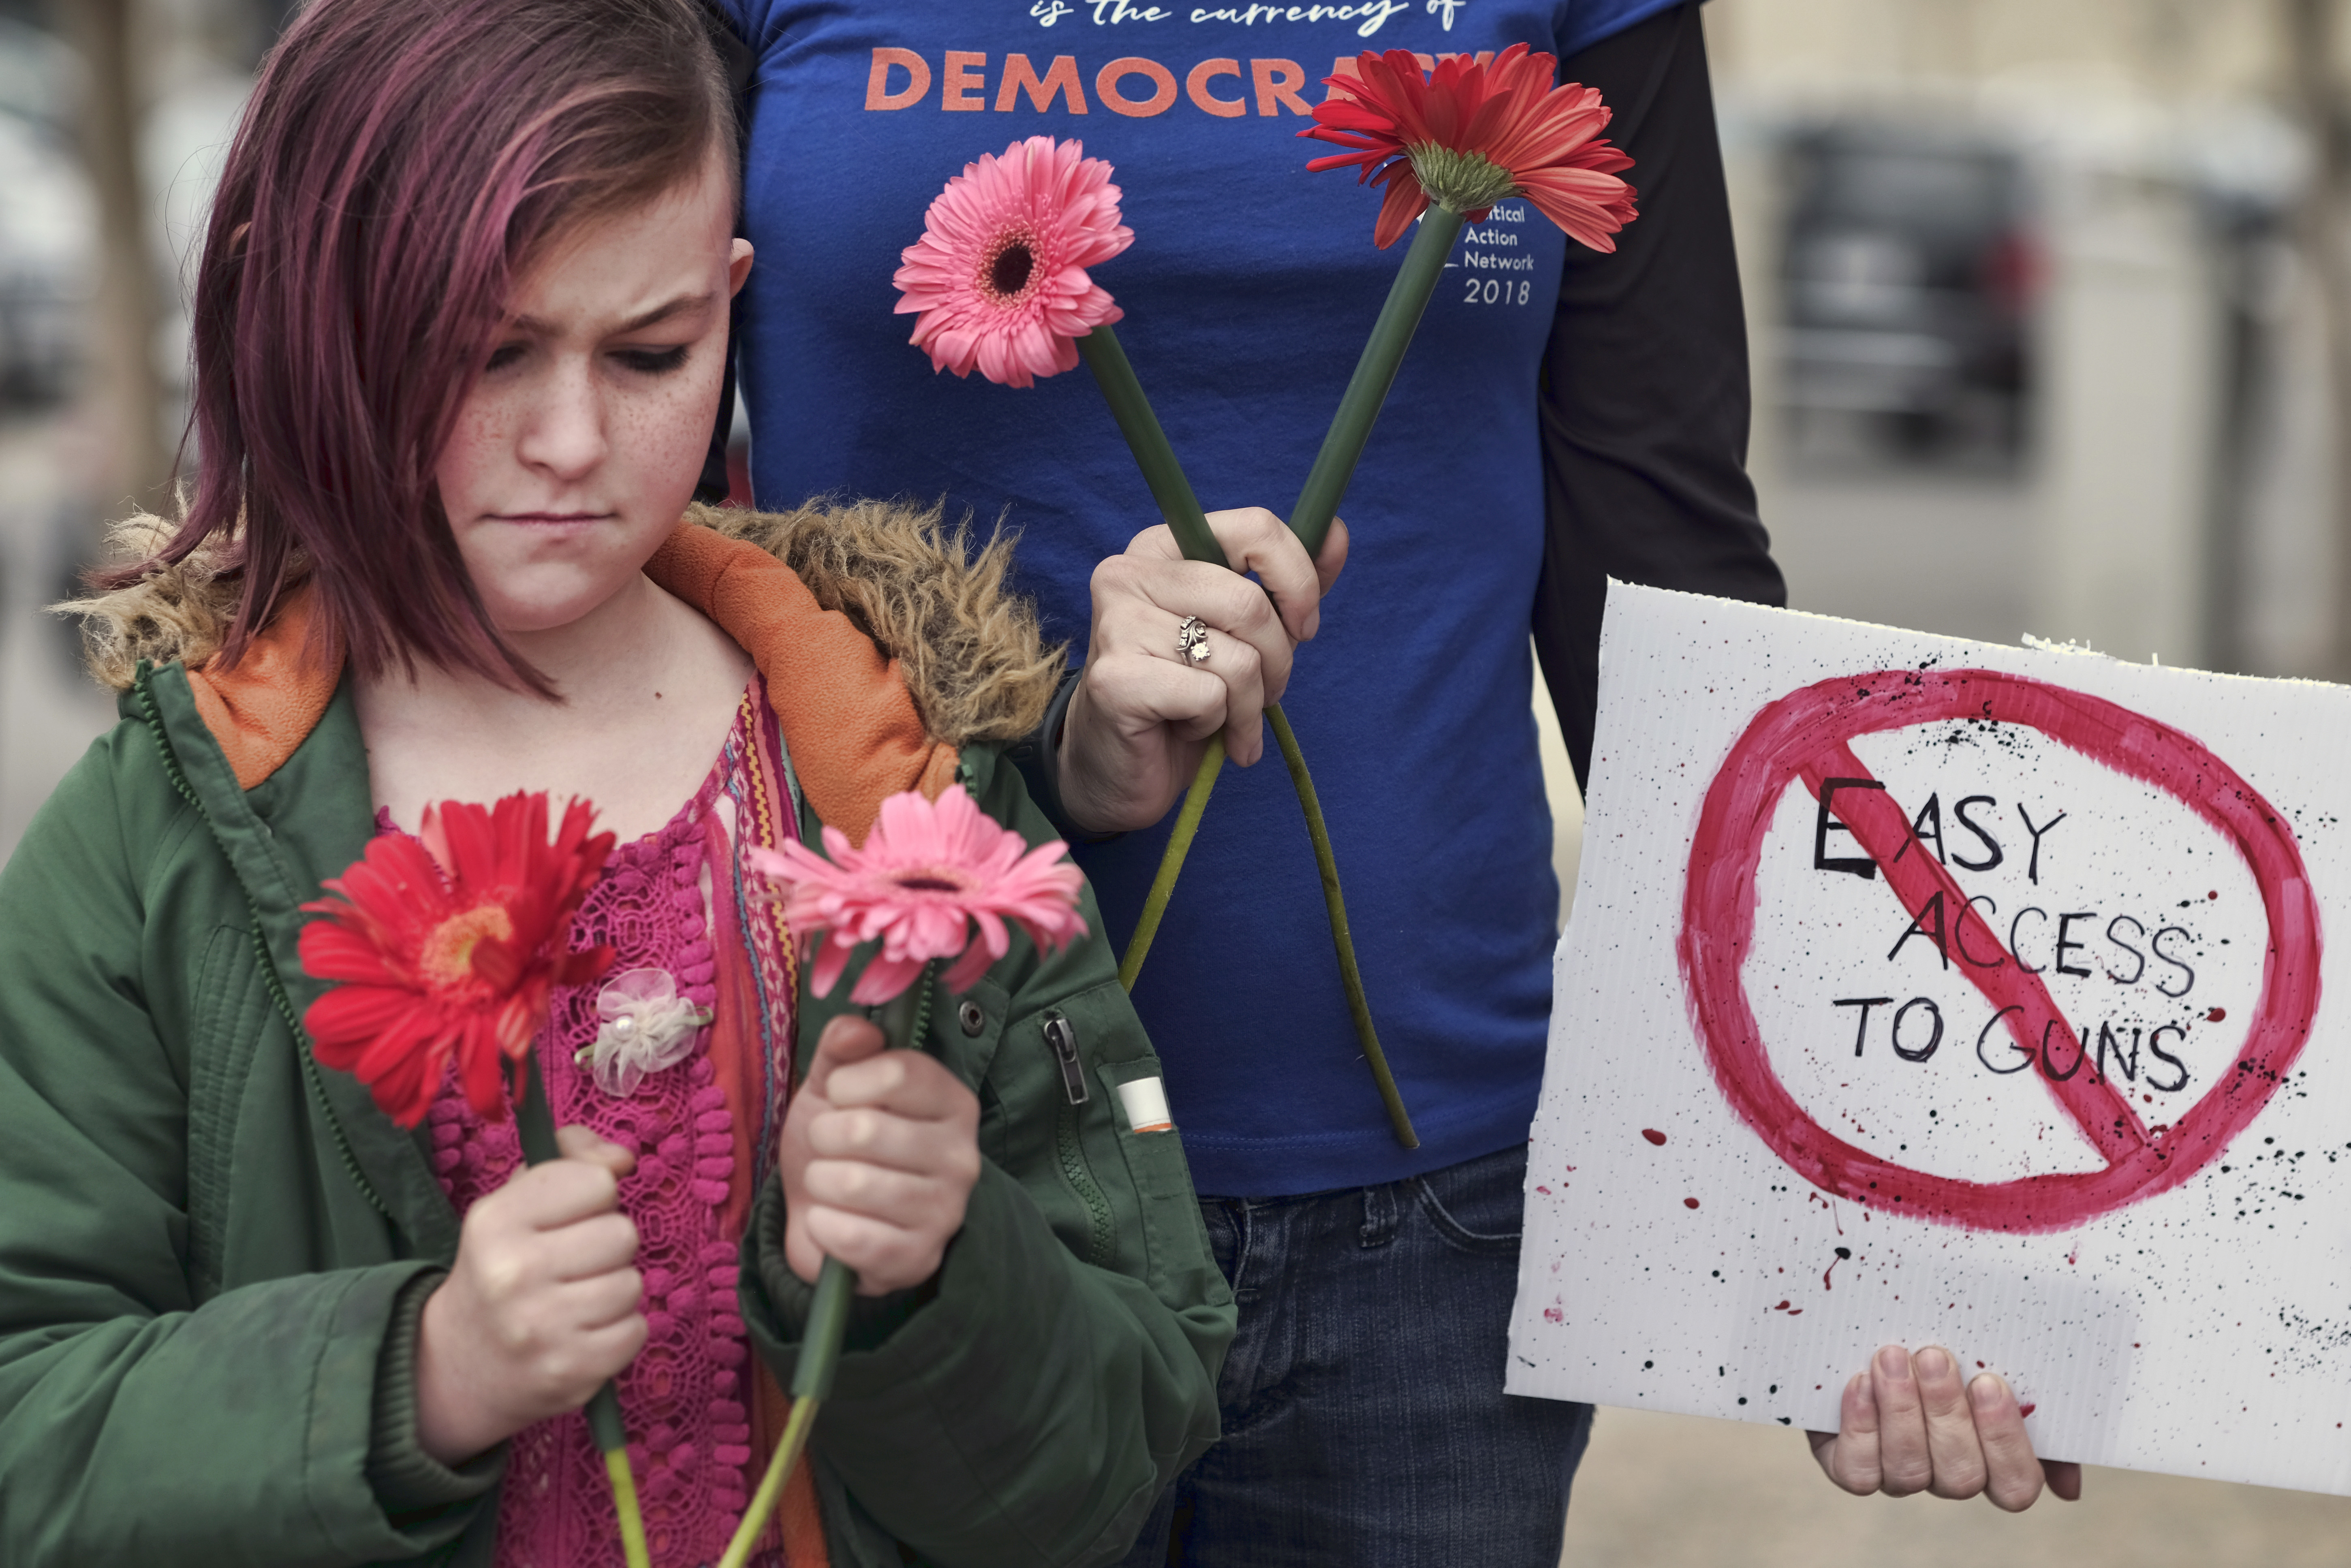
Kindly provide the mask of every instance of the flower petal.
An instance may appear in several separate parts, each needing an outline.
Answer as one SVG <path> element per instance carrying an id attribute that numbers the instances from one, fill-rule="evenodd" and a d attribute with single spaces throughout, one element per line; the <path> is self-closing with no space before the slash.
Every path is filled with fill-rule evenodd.
<path id="1" fill-rule="evenodd" d="M 1500 168 L 1538 210 L 1582 244 L 1602 252 L 1614 249 L 1612 235 L 1637 214 L 1629 185 L 1593 185 L 1632 164 L 1626 154 L 1600 138 L 1612 115 L 1597 90 L 1573 82 L 1553 86 L 1557 58 L 1514 42 L 1483 66 L 1465 56 L 1450 56 L 1425 72 L 1412 54 L 1400 50 L 1358 56 L 1355 75 L 1325 78 L 1334 95 L 1313 108 L 1314 125 L 1299 133 L 1352 150 L 1309 160 L 1309 171 L 1359 166 L 1359 179 L 1386 185 L 1374 234 L 1382 249 L 1400 239 L 1427 204 L 1416 179 L 1407 188 L 1393 158 L 1431 145 L 1481 157 Z"/>
<path id="2" fill-rule="evenodd" d="M 316 916 L 298 937 L 305 971 L 333 985 L 305 1013 L 305 1027 L 323 1064 L 358 1075 L 385 1113 L 404 1126 L 415 1124 L 438 1090 L 453 1051 L 469 1100 L 486 1114 L 503 1111 L 499 1056 L 525 1051 L 545 1020 L 552 985 L 592 979 L 611 959 L 606 948 L 568 951 L 568 932 L 580 901 L 593 885 L 614 842 L 611 833 L 593 831 L 593 808 L 570 800 L 550 833 L 548 796 L 517 792 L 489 807 L 445 800 L 428 807 L 418 838 L 384 833 L 327 891 L 339 895 L 303 906 Z M 417 961 L 428 944 L 440 949 L 428 964 Z"/>
<path id="3" fill-rule="evenodd" d="M 828 996 L 843 971 L 854 944 L 849 940 L 821 939 L 809 970 L 810 992 L 820 998 Z"/>
<path id="4" fill-rule="evenodd" d="M 960 956 L 942 977 L 943 988 L 950 994 L 958 994 L 968 989 L 982 978 L 997 959 L 981 939 L 975 938 L 967 946 Z"/>
<path id="5" fill-rule="evenodd" d="M 1081 143 L 1037 135 L 968 163 L 930 204 L 922 237 L 903 250 L 893 282 L 903 294 L 894 309 L 919 315 L 909 342 L 928 353 L 935 369 L 966 376 L 976 368 L 989 379 L 1018 387 L 1076 365 L 1075 338 L 1119 317 L 1107 293 L 1089 286 L 1073 308 L 1055 280 L 1119 255 L 1134 238 L 1119 218 L 1120 192 L 1105 162 L 1083 157 Z M 1031 263 L 1025 279 L 1008 293 L 995 281 L 995 260 L 1012 244 L 1026 247 Z"/>
<path id="6" fill-rule="evenodd" d="M 1380 175 L 1388 187 L 1375 225 L 1374 240 L 1376 248 L 1384 249 L 1394 245 L 1426 210 L 1428 200 L 1408 161 L 1397 161 Z"/>
<path id="7" fill-rule="evenodd" d="M 955 959 L 950 988 L 967 987 L 1008 950 L 1008 917 L 1049 946 L 1086 930 L 1074 907 L 1084 883 L 1058 840 L 1031 847 L 987 816 L 958 784 L 932 800 L 912 790 L 884 800 L 862 846 L 853 850 L 833 829 L 825 830 L 830 862 L 792 844 L 755 862 L 761 872 L 790 878 L 783 917 L 795 936 L 806 941 L 820 932 L 824 941 L 809 970 L 811 990 L 826 996 L 844 970 L 852 946 L 878 942 L 879 947 L 852 993 L 852 1000 L 869 1004 L 896 995 L 934 959 Z"/>
<path id="8" fill-rule="evenodd" d="M 914 959 L 891 959 L 886 953 L 877 953 L 862 972 L 852 990 L 851 1001 L 864 1006 L 876 1006 L 893 999 L 904 991 L 922 973 L 924 963 Z"/>

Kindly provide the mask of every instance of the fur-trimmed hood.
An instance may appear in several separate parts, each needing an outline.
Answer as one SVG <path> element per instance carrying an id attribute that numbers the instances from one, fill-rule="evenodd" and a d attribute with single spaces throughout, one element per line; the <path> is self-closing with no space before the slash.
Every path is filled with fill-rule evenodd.
<path id="1" fill-rule="evenodd" d="M 904 503 L 860 501 L 773 513 L 698 506 L 689 508 L 685 521 L 757 546 L 789 567 L 824 609 L 843 614 L 895 662 L 930 736 L 952 746 L 1008 743 L 1028 734 L 1040 721 L 1063 669 L 1063 648 L 1043 645 L 1032 603 L 1008 585 L 1012 540 L 1000 533 L 975 550 L 967 524 L 946 525 L 939 505 L 924 510 Z M 222 643 L 237 604 L 238 583 L 224 572 L 225 548 L 208 544 L 182 561 L 126 587 L 57 606 L 82 621 L 87 664 L 96 679 L 117 691 L 131 686 L 139 662 L 203 667 Z M 112 538 L 120 556 L 151 557 L 172 535 L 172 524 L 143 513 L 118 526 Z"/>
<path id="2" fill-rule="evenodd" d="M 935 798 L 956 777 L 961 747 L 973 743 L 1008 744 L 1040 723 L 1061 674 L 1061 650 L 1042 648 L 1032 607 L 1007 588 L 1011 543 L 999 535 L 973 554 L 967 527 L 946 528 L 940 509 L 859 501 L 776 515 L 694 507 L 645 567 L 649 577 L 719 624 L 757 663 L 809 801 L 820 818 L 861 841 L 884 796 L 911 788 Z M 58 607 L 82 617 L 93 673 L 118 689 L 131 685 L 141 662 L 184 667 L 193 699 L 242 788 L 251 789 L 272 775 L 308 737 L 340 684 L 341 663 L 312 632 L 313 594 L 298 587 L 234 667 L 216 659 L 239 591 L 220 551 L 205 549 L 124 588 Z M 169 526 L 146 517 L 119 531 L 123 547 L 152 556 Z"/>
<path id="3" fill-rule="evenodd" d="M 919 510 L 904 503 L 862 501 L 774 513 L 696 506 L 687 519 L 758 547 L 789 566 L 825 609 L 844 613 L 899 665 L 930 734 L 950 745 L 1008 744 L 1028 735 L 1041 721 L 1064 669 L 1064 646 L 1044 646 L 1032 601 L 1010 590 L 1013 538 L 998 532 L 974 553 L 967 523 L 946 528 L 940 505 Z"/>

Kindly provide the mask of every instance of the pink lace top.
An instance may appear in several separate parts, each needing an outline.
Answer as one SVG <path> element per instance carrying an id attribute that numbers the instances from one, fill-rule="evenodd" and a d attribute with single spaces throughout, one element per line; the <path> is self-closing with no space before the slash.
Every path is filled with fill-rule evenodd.
<path id="1" fill-rule="evenodd" d="M 573 948 L 605 943 L 617 958 L 599 984 L 559 989 L 537 1047 L 557 1124 L 581 1124 L 637 1154 L 637 1170 L 621 1184 L 622 1205 L 639 1228 L 649 1342 L 618 1383 L 653 1563 L 659 1568 L 695 1568 L 716 1561 L 737 1525 L 768 1443 L 753 1441 L 762 1372 L 750 1354 L 737 1301 L 738 1247 L 754 1195 L 769 1172 L 789 1075 L 795 966 L 768 904 L 747 890 L 744 851 L 795 837 L 793 789 L 763 684 L 755 676 L 716 766 L 695 797 L 659 831 L 616 849 L 574 924 Z M 500 1505 L 497 1568 L 619 1568 L 622 1559 L 604 1467 L 580 1414 L 532 1426 L 513 1437 Z M 599 996 L 629 970 L 661 970 L 698 1013 L 678 1025 L 682 1061 L 639 1076 L 624 1095 L 601 1088 L 581 1057 L 600 1035 Z M 438 1176 L 459 1212 L 510 1177 L 520 1158 L 512 1119 L 486 1124 L 471 1112 L 453 1075 L 428 1113 Z M 773 1531 L 754 1563 L 781 1568 L 784 1553 Z"/>

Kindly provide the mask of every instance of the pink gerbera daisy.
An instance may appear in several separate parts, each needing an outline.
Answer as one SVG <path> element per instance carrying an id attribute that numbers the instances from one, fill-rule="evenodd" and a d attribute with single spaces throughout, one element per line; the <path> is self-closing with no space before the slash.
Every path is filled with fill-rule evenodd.
<path id="1" fill-rule="evenodd" d="M 1073 340 L 1123 316 L 1108 292 L 1092 283 L 1085 268 L 1120 254 L 1134 237 L 1120 221 L 1118 187 L 1110 183 L 1110 164 L 1083 157 L 1081 143 L 1033 136 L 967 165 L 929 205 L 923 238 L 904 250 L 893 283 L 904 293 L 895 313 L 920 313 L 910 342 L 928 351 L 935 370 L 951 369 L 961 378 L 977 367 L 989 381 L 1020 387 L 1078 364 Z"/>
<path id="2" fill-rule="evenodd" d="M 1087 932 L 1076 905 L 1083 878 L 1057 839 L 1029 850 L 1020 836 L 988 819 L 960 786 L 952 786 L 934 803 L 914 790 L 893 795 L 882 803 L 877 821 L 861 849 L 831 825 L 823 829 L 825 857 L 797 842 L 749 852 L 754 869 L 788 884 L 783 915 L 796 937 L 830 933 L 810 972 L 811 990 L 824 997 L 838 980 L 854 946 L 871 940 L 881 945 L 852 991 L 852 1001 L 872 1006 L 900 995 L 933 958 L 957 958 L 942 981 L 950 993 L 966 989 L 1008 951 L 1008 918 L 1048 953 Z"/>
<path id="3" fill-rule="evenodd" d="M 1552 88 L 1556 59 L 1513 43 L 1485 66 L 1459 55 L 1442 59 L 1427 76 L 1409 51 L 1361 54 L 1354 77 L 1333 75 L 1323 79 L 1338 93 L 1314 107 L 1315 125 L 1298 133 L 1353 150 L 1309 161 L 1310 171 L 1360 165 L 1361 179 L 1386 185 L 1374 241 L 1383 249 L 1403 235 L 1432 202 L 1475 223 L 1499 200 L 1520 194 L 1570 235 L 1597 252 L 1614 251 L 1613 235 L 1635 217 L 1635 191 L 1615 174 L 1633 160 L 1599 136 L 1613 116 L 1596 89 L 1572 83 Z"/>

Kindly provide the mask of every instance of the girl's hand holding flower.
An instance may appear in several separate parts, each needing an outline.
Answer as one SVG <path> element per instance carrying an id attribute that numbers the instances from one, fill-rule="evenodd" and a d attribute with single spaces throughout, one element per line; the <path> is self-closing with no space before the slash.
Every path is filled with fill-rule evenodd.
<path id="1" fill-rule="evenodd" d="M 418 1435 L 424 1450 L 444 1464 L 459 1464 L 535 1422 L 580 1408 L 607 1381 L 629 1364 L 647 1339 L 635 1225 L 620 1210 L 618 1181 L 635 1168 L 633 1155 L 583 1127 L 567 1125 L 557 1134 L 563 1158 L 520 1169 L 504 1187 L 474 1204 L 465 1215 L 456 1264 L 423 1309 L 417 1352 Z"/>
<path id="2" fill-rule="evenodd" d="M 1233 570 L 1186 559 L 1166 525 L 1137 534 L 1123 554 L 1102 560 L 1092 576 L 1092 625 L 1080 684 L 1071 696 L 1057 748 L 1062 803 L 1076 824 L 1096 833 L 1143 829 L 1161 819 L 1192 779 L 1207 740 L 1222 730 L 1231 760 L 1249 767 L 1264 754 L 1261 712 L 1286 689 L 1295 648 L 1319 631 L 1321 601 L 1343 569 L 1348 547 L 1345 525 L 1337 522 L 1313 559 L 1276 515 L 1260 507 L 1206 514 Z M 1194 616 L 1208 630 L 1208 658 L 1190 664 L 1178 653 L 1178 628 Z"/>
<path id="3" fill-rule="evenodd" d="M 910 789 L 884 800 L 862 847 L 831 824 L 823 828 L 824 856 L 796 841 L 749 855 L 752 867 L 783 884 L 785 923 L 803 941 L 821 936 L 808 970 L 810 992 L 822 998 L 843 978 L 852 953 L 869 944 L 868 960 L 850 991 L 852 1003 L 905 1008 L 935 964 L 946 963 L 935 982 L 950 995 L 966 990 L 1008 951 L 1016 929 L 1048 953 L 1086 934 L 1077 905 L 1082 878 L 1058 841 L 1033 847 L 987 817 L 958 783 L 933 801 Z M 779 1139 L 779 1170 L 787 1201 L 786 1260 L 799 1277 L 815 1283 L 828 1256 L 854 1273 L 860 1294 L 878 1295 L 922 1284 L 935 1273 L 963 1218 L 979 1167 L 977 1096 L 948 1067 L 917 1049 L 888 1051 L 884 1031 L 864 1018 L 839 1017 L 827 1025 L 804 1080 L 793 1094 Z M 895 1026 L 915 1047 L 912 1013 Z"/>
<path id="4" fill-rule="evenodd" d="M 779 1165 L 786 1197 L 786 1256 L 790 1268 L 803 1280 L 814 1283 L 828 1254 L 855 1270 L 860 1294 L 876 1296 L 921 1285 L 938 1271 L 946 1246 L 963 1226 L 968 1197 L 979 1173 L 977 1097 L 947 1067 L 919 1051 L 888 1051 L 882 1030 L 866 1019 L 843 1016 L 827 1025 L 806 1078 L 791 1100 L 779 1141 Z"/>

